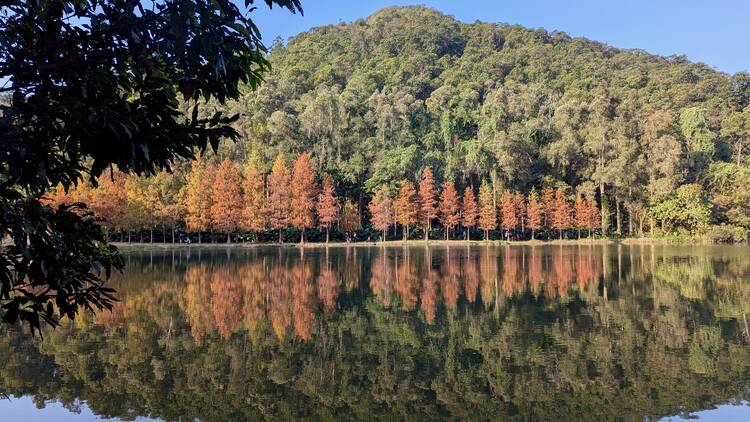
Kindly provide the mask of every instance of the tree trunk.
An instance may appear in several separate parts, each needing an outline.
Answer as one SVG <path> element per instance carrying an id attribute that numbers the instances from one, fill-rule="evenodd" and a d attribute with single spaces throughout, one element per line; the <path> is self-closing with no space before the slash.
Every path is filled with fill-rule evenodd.
<path id="1" fill-rule="evenodd" d="M 383 236 L 382 241 L 384 242 L 386 241 L 387 233 L 387 229 L 385 230 L 383 230 Z"/>
<path id="2" fill-rule="evenodd" d="M 601 220 L 602 236 L 605 236 L 607 229 L 607 221 L 608 217 L 605 214 L 605 187 L 603 183 L 600 186 L 600 190 L 601 212 Z M 608 212 L 608 205 L 606 208 Z"/>
<path id="3" fill-rule="evenodd" d="M 563 230 L 561 228 L 559 231 L 559 239 L 562 240 L 562 234 Z"/>
<path id="4" fill-rule="evenodd" d="M 533 229 L 531 229 L 531 240 L 535 240 L 535 230 Z"/>
<path id="5" fill-rule="evenodd" d="M 488 230 L 485 229 L 484 231 L 485 237 L 484 235 L 484 240 L 487 241 L 488 239 Z"/>
<path id="6" fill-rule="evenodd" d="M 581 230 L 579 226 L 578 231 L 578 240 L 582 239 L 581 238 Z"/>
<path id="7" fill-rule="evenodd" d="M 278 243 L 281 244 L 282 244 L 283 238 L 282 239 L 283 234 L 282 236 L 282 230 L 284 229 L 280 228 L 279 227 L 279 232 Z"/>
<path id="8" fill-rule="evenodd" d="M 172 244 L 176 243 L 175 242 L 175 230 L 173 225 L 171 229 Z"/>
<path id="9" fill-rule="evenodd" d="M 198 243 L 201 244 L 202 242 L 202 233 L 200 230 L 198 233 Z"/>
<path id="10" fill-rule="evenodd" d="M 227 233 L 227 239 L 226 243 L 228 244 L 231 243 L 231 233 Z"/>
<path id="11" fill-rule="evenodd" d="M 330 227 L 326 227 L 326 242 L 328 245 L 329 241 L 329 235 Z"/>
<path id="12" fill-rule="evenodd" d="M 428 241 L 429 237 L 430 228 L 431 224 L 432 223 L 428 221 L 427 225 L 426 223 L 424 239 L 426 241 Z"/>
<path id="13" fill-rule="evenodd" d="M 149 243 L 153 243 L 153 228 L 150 228 L 150 239 Z"/>
<path id="14" fill-rule="evenodd" d="M 616 226 L 617 224 L 616 232 L 619 237 L 622 233 L 621 226 L 622 221 L 621 210 L 621 200 L 618 198 L 615 199 L 616 209 Z"/>
<path id="15" fill-rule="evenodd" d="M 445 240 L 448 241 L 449 239 L 449 230 L 450 229 L 446 228 L 445 233 Z"/>
<path id="16" fill-rule="evenodd" d="M 630 209 L 628 209 L 628 234 L 631 238 L 633 234 L 633 221 L 632 214 Z"/>

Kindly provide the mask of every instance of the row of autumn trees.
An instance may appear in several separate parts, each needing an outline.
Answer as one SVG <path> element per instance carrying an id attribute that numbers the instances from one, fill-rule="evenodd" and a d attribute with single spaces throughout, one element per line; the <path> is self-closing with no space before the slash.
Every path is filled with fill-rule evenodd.
<path id="1" fill-rule="evenodd" d="M 164 241 L 175 241 L 175 231 L 179 228 L 196 235 L 199 243 L 206 233 L 223 234 L 227 242 L 237 239 L 258 238 L 261 233 L 277 230 L 279 243 L 284 242 L 284 230 L 295 230 L 304 244 L 306 230 L 317 229 L 325 232 L 325 241 L 329 242 L 331 229 L 338 230 L 348 240 L 353 233 L 362 229 L 362 214 L 369 214 L 370 226 L 387 240 L 389 228 L 393 228 L 393 238 L 400 227 L 404 241 L 409 239 L 412 227 L 420 227 L 427 241 L 435 223 L 439 223 L 447 241 L 460 230 L 468 241 L 472 230 L 483 230 L 485 240 L 490 240 L 490 232 L 500 229 L 502 237 L 509 239 L 534 238 L 540 230 L 554 230 L 561 239 L 565 230 L 577 230 L 578 238 L 584 230 L 591 236 L 600 225 L 601 215 L 595 199 L 577 195 L 574 201 L 568 199 L 563 188 L 532 189 L 527 197 L 518 192 L 504 191 L 495 195 L 486 181 L 481 184 L 477 196 L 472 185 L 465 186 L 461 195 L 452 181 L 446 181 L 439 187 L 429 167 L 424 169 L 421 180 L 416 187 L 411 181 L 403 180 L 393 186 L 384 183 L 373 195 L 366 207 L 363 202 L 341 197 L 331 174 L 319 174 L 313 169 L 309 154 L 298 155 L 291 169 L 281 154 L 276 158 L 269 174 L 264 175 L 257 160 L 252 160 L 241 169 L 235 162 L 225 158 L 218 166 L 201 159 L 193 162 L 181 185 L 172 174 L 162 173 L 150 178 L 126 176 L 118 172 L 100 180 L 97 187 L 81 186 L 73 191 L 56 190 L 49 198 L 53 204 L 84 202 L 102 220 L 113 236 L 131 242 L 133 232 L 149 235 L 149 242 L 153 242 L 155 229 L 162 229 Z"/>
<path id="2" fill-rule="evenodd" d="M 540 196 L 533 187 L 527 198 L 518 192 L 504 191 L 497 197 L 491 190 L 489 183 L 483 182 L 480 186 L 477 199 L 473 186 L 466 186 L 461 197 L 453 182 L 445 181 L 438 193 L 431 168 L 426 168 L 416 189 L 412 182 L 405 180 L 399 182 L 397 191 L 394 196 L 386 183 L 376 192 L 368 206 L 373 229 L 381 231 L 383 239 L 387 239 L 387 231 L 392 225 L 395 231 L 398 225 L 402 226 L 403 239 L 408 240 L 411 226 L 420 225 L 424 232 L 424 240 L 428 239 L 433 224 L 436 220 L 442 226 L 446 241 L 460 227 L 464 229 L 465 236 L 469 241 L 471 229 L 477 228 L 484 232 L 484 240 L 489 240 L 489 233 L 499 228 L 506 239 L 524 237 L 528 231 L 532 240 L 536 238 L 535 233 L 541 229 L 557 230 L 561 239 L 565 230 L 577 229 L 579 239 L 583 230 L 587 230 L 590 236 L 600 223 L 600 213 L 595 200 L 578 195 L 572 204 L 561 187 L 556 190 L 544 188 Z"/>

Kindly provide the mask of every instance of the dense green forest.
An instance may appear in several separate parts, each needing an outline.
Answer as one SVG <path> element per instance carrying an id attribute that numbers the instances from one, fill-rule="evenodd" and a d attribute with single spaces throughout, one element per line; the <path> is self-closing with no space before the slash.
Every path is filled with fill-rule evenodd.
<path id="1" fill-rule="evenodd" d="M 229 157 L 243 168 L 251 162 L 267 175 L 279 153 L 288 159 L 308 152 L 315 172 L 334 176 L 339 196 L 359 204 L 359 213 L 366 217 L 371 196 L 384 184 L 395 194 L 402 179 L 418 183 L 425 168 L 432 168 L 437 182 L 451 181 L 460 192 L 488 183 L 497 201 L 503 191 L 527 192 L 562 188 L 571 201 L 579 194 L 599 205 L 603 227 L 613 234 L 638 234 L 650 232 L 714 233 L 716 239 L 745 239 L 750 223 L 750 77 L 746 72 L 730 76 L 680 56 L 660 57 L 638 50 L 623 50 L 562 33 L 491 23 L 464 23 L 426 7 L 391 7 L 351 23 L 319 27 L 274 46 L 268 58 L 273 67 L 261 87 L 224 106 L 239 116 L 235 124 L 243 139 L 235 143 L 225 143 L 205 158 L 214 165 Z M 177 164 L 174 178 L 165 182 L 174 193 L 188 182 L 189 162 Z"/>

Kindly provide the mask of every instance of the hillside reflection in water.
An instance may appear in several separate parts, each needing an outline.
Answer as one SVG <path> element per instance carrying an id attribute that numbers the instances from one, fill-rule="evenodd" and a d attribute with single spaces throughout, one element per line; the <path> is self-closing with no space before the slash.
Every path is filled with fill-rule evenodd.
<path id="1" fill-rule="evenodd" d="M 0 367 L 0 391 L 13 396 L 33 395 L 38 402 L 55 399 L 73 408 L 84 400 L 96 415 L 129 419 L 138 415 L 164 419 L 239 420 L 262 418 L 355 418 L 359 419 L 486 418 L 613 420 L 642 420 L 709 408 L 728 402 L 747 400 L 750 376 L 750 248 L 603 245 L 516 247 L 406 247 L 177 249 L 127 253 L 127 270 L 112 281 L 122 299 L 112 311 L 78 319 L 31 341 L 16 328 L 0 335 L 0 349 L 8 358 Z"/>

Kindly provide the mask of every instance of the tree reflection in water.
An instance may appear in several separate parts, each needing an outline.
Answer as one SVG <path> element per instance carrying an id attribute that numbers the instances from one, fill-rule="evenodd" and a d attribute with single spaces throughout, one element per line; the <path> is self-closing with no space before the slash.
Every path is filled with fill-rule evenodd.
<path id="1" fill-rule="evenodd" d="M 0 366 L 0 385 L 4 394 L 33 396 L 38 403 L 54 398 L 72 407 L 85 400 L 98 415 L 129 419 L 141 415 L 166 419 L 239 420 L 262 418 L 304 418 L 413 419 L 417 418 L 639 420 L 701 409 L 734 400 L 747 399 L 750 382 L 750 260 L 747 247 L 604 246 L 600 245 L 517 247 L 365 247 L 306 249 L 263 248 L 230 250 L 182 249 L 128 254 L 127 271 L 113 281 L 122 299 L 110 314 L 85 315 L 31 341 L 21 328 L 3 328 L 0 349 L 6 358 Z"/>

